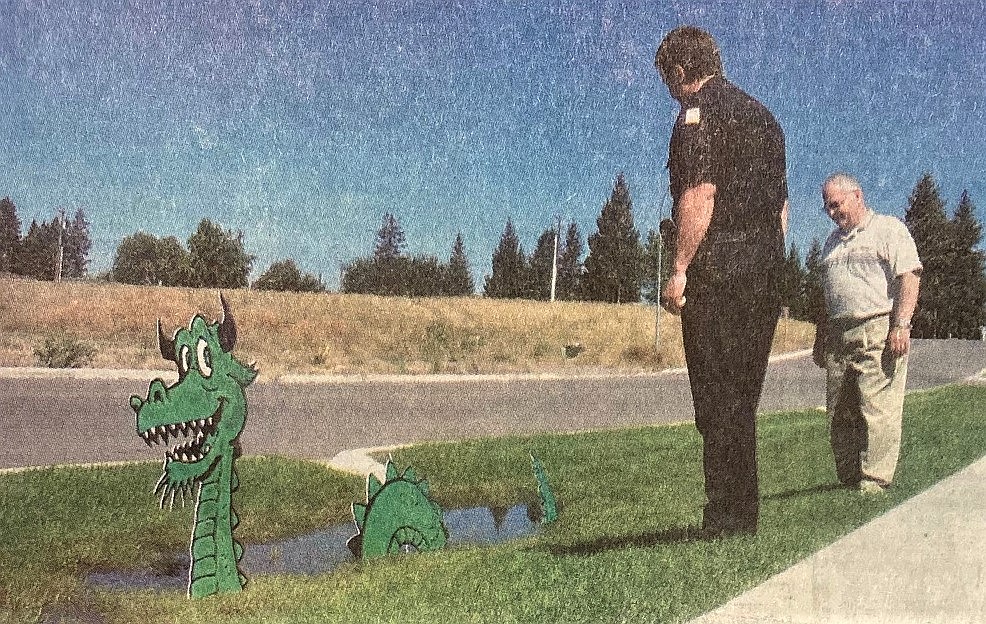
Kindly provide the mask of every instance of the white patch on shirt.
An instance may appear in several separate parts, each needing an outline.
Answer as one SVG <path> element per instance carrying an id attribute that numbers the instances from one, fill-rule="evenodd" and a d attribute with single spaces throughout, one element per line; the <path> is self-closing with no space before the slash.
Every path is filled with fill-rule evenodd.
<path id="1" fill-rule="evenodd" d="M 686 109 L 685 115 L 685 119 L 684 123 L 688 125 L 700 124 L 700 109 L 701 108 L 697 107 Z"/>

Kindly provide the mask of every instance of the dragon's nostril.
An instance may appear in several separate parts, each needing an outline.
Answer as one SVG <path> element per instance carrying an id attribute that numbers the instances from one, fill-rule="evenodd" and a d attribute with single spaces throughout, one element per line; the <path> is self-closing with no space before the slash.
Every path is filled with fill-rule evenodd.
<path id="1" fill-rule="evenodd" d="M 153 381 L 149 387 L 148 396 L 148 402 L 159 403 L 166 401 L 166 389 L 163 383 L 159 379 Z"/>

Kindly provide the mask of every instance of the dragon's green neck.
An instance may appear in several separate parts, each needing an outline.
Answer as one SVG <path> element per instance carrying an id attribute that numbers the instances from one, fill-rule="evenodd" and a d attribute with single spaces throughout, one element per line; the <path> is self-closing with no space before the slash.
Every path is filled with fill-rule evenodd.
<path id="1" fill-rule="evenodd" d="M 219 457 L 210 473 L 201 483 L 196 507 L 191 549 L 191 561 L 189 595 L 194 598 L 211 595 L 215 593 L 237 591 L 241 590 L 246 580 L 236 565 L 242 556 L 242 547 L 233 539 L 233 532 L 239 521 L 232 507 L 231 495 L 239 486 L 234 467 L 234 452 L 231 447 Z"/>

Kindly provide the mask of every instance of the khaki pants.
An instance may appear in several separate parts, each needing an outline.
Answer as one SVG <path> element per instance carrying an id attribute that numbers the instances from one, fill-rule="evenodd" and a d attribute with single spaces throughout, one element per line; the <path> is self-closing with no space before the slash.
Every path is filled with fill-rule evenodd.
<path id="1" fill-rule="evenodd" d="M 889 330 L 889 315 L 884 315 L 855 325 L 830 322 L 826 353 L 827 385 L 827 411 L 830 421 L 830 437 L 839 481 L 847 485 L 854 485 L 862 479 L 873 480 L 887 486 L 893 481 L 900 448 L 902 412 L 907 370 L 907 355 L 897 358 L 891 354 L 886 340 Z"/>

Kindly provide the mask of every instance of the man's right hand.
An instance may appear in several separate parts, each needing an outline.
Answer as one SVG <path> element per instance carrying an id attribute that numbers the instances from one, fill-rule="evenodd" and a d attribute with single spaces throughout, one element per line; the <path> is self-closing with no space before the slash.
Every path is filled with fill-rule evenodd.
<path id="1" fill-rule="evenodd" d="M 821 368 L 825 368 L 826 366 L 825 347 L 826 337 L 824 332 L 820 328 L 816 331 L 812 354 L 814 363 Z"/>
<path id="2" fill-rule="evenodd" d="M 676 273 L 671 277 L 666 285 L 662 294 L 662 306 L 667 310 L 673 314 L 680 314 L 684 305 L 686 300 L 684 294 L 687 279 L 685 273 Z"/>

